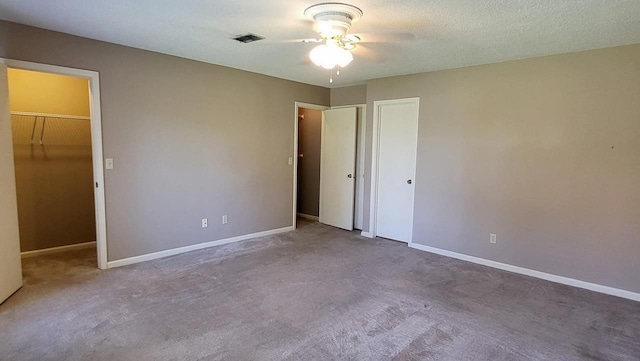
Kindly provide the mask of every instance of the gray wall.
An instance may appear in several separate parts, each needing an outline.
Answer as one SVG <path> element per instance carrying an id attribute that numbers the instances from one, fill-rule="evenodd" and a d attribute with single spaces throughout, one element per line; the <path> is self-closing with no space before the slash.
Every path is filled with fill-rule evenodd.
<path id="1" fill-rule="evenodd" d="M 293 167 L 288 165 L 288 157 L 293 156 L 294 101 L 328 105 L 331 93 L 327 89 L 223 67 L 0 21 L 0 57 L 100 71 L 104 150 L 105 158 L 114 158 L 115 169 L 105 172 L 108 254 L 110 261 L 188 245 L 292 225 Z M 209 217 L 209 228 L 200 229 L 200 218 Z M 229 224 L 222 226 L 221 215 L 228 215 Z"/>
<path id="2" fill-rule="evenodd" d="M 367 100 L 367 84 L 352 86 L 347 87 L 335 88 L 331 88 L 331 106 L 341 106 L 350 105 L 365 104 Z"/>
<path id="3" fill-rule="evenodd" d="M 298 153 L 303 154 L 303 158 L 298 158 L 298 183 L 297 212 L 314 216 L 319 216 L 320 165 L 321 136 L 322 124 L 322 111 L 313 109 L 299 108 L 299 115 L 304 116 L 299 121 L 299 134 Z"/>
<path id="4" fill-rule="evenodd" d="M 640 291 L 640 134 L 640 45 L 629 46 L 369 81 L 367 85 L 367 107 L 372 110 L 375 100 L 420 96 L 419 132 L 413 240 L 417 243 L 636 292 Z M 367 113 L 367 179 L 370 179 L 372 116 L 372 111 Z M 489 245 L 489 233 L 497 233 L 497 245 Z M 369 199 L 365 199 L 365 218 L 368 222 Z"/>

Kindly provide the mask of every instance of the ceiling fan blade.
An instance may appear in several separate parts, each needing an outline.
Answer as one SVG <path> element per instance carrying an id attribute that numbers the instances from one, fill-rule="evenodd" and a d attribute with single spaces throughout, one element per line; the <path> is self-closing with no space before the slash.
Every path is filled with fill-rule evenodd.
<path id="1" fill-rule="evenodd" d="M 312 19 L 304 17 L 305 18 L 300 18 L 296 19 L 296 22 L 299 23 L 295 26 L 303 28 L 301 27 L 312 29 L 315 24 L 315 23 Z"/>
<path id="2" fill-rule="evenodd" d="M 380 64 L 385 62 L 389 59 L 386 55 L 379 51 L 375 51 L 366 45 L 359 43 L 353 51 L 354 57 L 358 58 L 359 57 L 367 60 L 375 64 Z"/>
<path id="3" fill-rule="evenodd" d="M 321 39 L 308 38 L 306 39 L 297 38 L 299 39 L 266 39 L 263 41 L 255 42 L 255 46 L 269 45 L 270 46 L 281 44 L 305 44 L 310 43 L 310 44 L 323 42 Z"/>
<path id="4" fill-rule="evenodd" d="M 415 35 L 411 33 L 401 32 L 384 32 L 380 33 L 364 33 L 354 34 L 361 39 L 360 42 L 363 43 L 389 43 L 405 41 L 411 41 L 415 39 Z"/>

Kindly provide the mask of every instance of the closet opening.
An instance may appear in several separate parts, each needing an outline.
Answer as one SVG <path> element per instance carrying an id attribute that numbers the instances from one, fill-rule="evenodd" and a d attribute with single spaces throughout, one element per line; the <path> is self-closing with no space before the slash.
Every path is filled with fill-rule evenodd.
<path id="1" fill-rule="evenodd" d="M 298 225 L 308 224 L 310 222 L 315 222 L 319 220 L 320 195 L 320 178 L 321 144 L 322 126 L 323 112 L 327 107 L 308 105 L 301 105 L 297 107 L 297 167 L 296 178 L 297 192 L 295 212 L 297 216 L 296 221 Z"/>
<path id="2" fill-rule="evenodd" d="M 98 267 L 99 261 L 96 243 L 97 238 L 94 163 L 93 154 L 90 82 L 88 78 L 13 68 L 7 68 L 10 115 L 12 132 L 21 256 L 23 260 L 23 271 L 28 272 L 26 268 L 37 267 L 38 262 L 27 262 L 26 258 L 45 257 L 66 262 L 82 262 L 92 267 Z"/>
<path id="3" fill-rule="evenodd" d="M 364 183 L 364 148 L 366 105 L 361 104 L 332 107 L 296 102 L 295 106 L 294 147 L 294 180 L 293 225 L 303 225 L 318 221 L 324 224 L 348 230 L 362 229 L 363 217 Z"/>

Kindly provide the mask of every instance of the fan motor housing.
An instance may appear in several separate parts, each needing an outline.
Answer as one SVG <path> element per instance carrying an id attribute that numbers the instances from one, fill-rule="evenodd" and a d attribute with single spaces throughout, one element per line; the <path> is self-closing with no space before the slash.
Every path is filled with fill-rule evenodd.
<path id="1" fill-rule="evenodd" d="M 316 31 L 326 38 L 330 38 L 338 36 L 344 36 L 350 28 L 352 24 L 360 19 L 363 14 L 362 10 L 352 5 L 341 3 L 322 3 L 311 6 L 305 10 L 304 15 L 315 22 L 314 26 Z"/>

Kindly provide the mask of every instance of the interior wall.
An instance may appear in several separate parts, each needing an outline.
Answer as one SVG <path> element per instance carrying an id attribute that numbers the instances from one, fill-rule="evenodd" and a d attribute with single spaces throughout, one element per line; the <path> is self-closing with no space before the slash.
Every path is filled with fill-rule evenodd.
<path id="1" fill-rule="evenodd" d="M 640 45 L 627 46 L 369 81 L 367 85 L 367 107 L 372 110 L 374 100 L 420 97 L 420 109 L 413 241 L 420 244 L 640 293 L 640 221 L 640 52 Z M 367 180 L 370 176 L 373 111 L 367 115 Z M 489 244 L 489 233 L 497 233 L 497 245 Z M 366 199 L 365 220 L 369 218 L 369 199 Z M 369 182 L 365 194 L 371 192 Z"/>
<path id="2" fill-rule="evenodd" d="M 12 115 L 12 128 L 21 248 L 22 252 L 94 241 L 96 234 L 90 120 L 59 118 L 48 118 L 45 123 L 41 117 Z M 8 77 L 11 111 L 81 116 L 89 116 L 89 92 L 87 79 L 13 69 L 9 69 Z M 37 143 L 31 144 L 34 121 L 36 126 L 33 136 Z M 38 143 L 42 135 L 43 144 Z"/>
<path id="3" fill-rule="evenodd" d="M 341 106 L 352 105 L 365 104 L 367 100 L 367 84 L 361 85 L 336 88 L 331 88 L 331 106 Z"/>
<path id="4" fill-rule="evenodd" d="M 293 167 L 288 164 L 288 158 L 293 156 L 294 125 L 290 117 L 296 101 L 328 105 L 331 96 L 328 89 L 214 65 L 6 22 L 0 20 L 0 57 L 92 70 L 100 72 L 104 158 L 114 158 L 114 169 L 105 171 L 106 214 L 109 261 L 251 233 L 293 226 Z M 209 218 L 208 228 L 201 228 L 201 218 Z M 228 224 L 222 225 L 222 215 L 228 215 Z"/>
<path id="5" fill-rule="evenodd" d="M 9 82 L 10 104 L 11 111 L 86 116 L 90 116 L 90 105 L 88 85 L 88 79 L 47 73 L 13 69 L 8 69 Z"/>
<path id="6" fill-rule="evenodd" d="M 298 195 L 297 199 L 298 205 L 298 213 L 319 217 L 320 168 L 321 135 L 322 127 L 322 111 L 315 109 L 299 108 L 299 112 L 298 129 L 299 133 L 298 154 Z"/>

